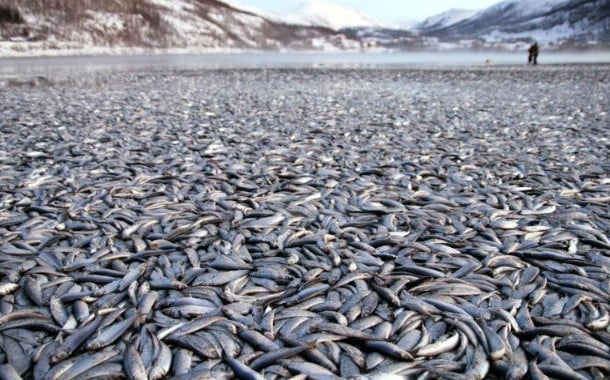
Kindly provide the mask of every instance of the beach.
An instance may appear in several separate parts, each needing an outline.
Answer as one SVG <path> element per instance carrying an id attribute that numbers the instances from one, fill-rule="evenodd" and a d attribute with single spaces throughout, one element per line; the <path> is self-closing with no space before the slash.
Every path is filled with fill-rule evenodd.
<path id="1" fill-rule="evenodd" d="M 5 79 L 0 96 L 0 374 L 30 378 L 285 378 L 300 374 L 313 378 L 371 378 L 395 375 L 425 378 L 520 378 L 541 375 L 579 379 L 602 379 L 610 376 L 610 117 L 610 73 L 608 64 L 506 65 L 474 65 L 422 67 L 145 68 L 16 75 Z"/>

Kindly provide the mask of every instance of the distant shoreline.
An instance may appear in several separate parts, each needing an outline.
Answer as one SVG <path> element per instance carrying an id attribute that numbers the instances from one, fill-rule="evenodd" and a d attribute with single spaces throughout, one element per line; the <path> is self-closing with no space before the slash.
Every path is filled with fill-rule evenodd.
<path id="1" fill-rule="evenodd" d="M 0 59 L 0 90 L 27 87 L 53 87 L 59 85 L 92 85 L 114 82 L 121 75 L 160 73 L 164 75 L 178 72 L 196 74 L 204 72 L 241 72 L 262 71 L 271 73 L 276 72 L 310 73 L 341 72 L 347 73 L 394 72 L 420 76 L 426 73 L 451 77 L 455 75 L 469 75 L 475 78 L 491 75 L 501 75 L 508 78 L 516 74 L 539 75 L 536 73 L 551 72 L 577 73 L 583 71 L 592 72 L 607 71 L 610 66 L 610 53 L 604 62 L 580 62 L 542 63 L 537 66 L 528 65 L 524 62 L 516 63 L 490 63 L 479 62 L 458 64 L 452 63 L 435 64 L 411 63 L 407 62 L 397 63 L 318 62 L 311 60 L 307 62 L 285 61 L 247 61 L 257 54 L 167 55 L 91 56 L 65 57 L 17 57 Z M 279 55 L 259 55 L 268 59 Z M 202 63 L 211 59 L 216 61 Z M 239 57 L 243 61 L 236 61 Z"/>
<path id="2" fill-rule="evenodd" d="M 508 66 L 527 66 L 527 54 L 522 51 L 502 51 L 458 50 L 436 51 L 425 50 L 409 51 L 373 51 L 369 52 L 347 51 L 283 51 L 279 52 L 232 50 L 201 51 L 173 50 L 168 51 L 154 50 L 124 51 L 114 50 L 110 52 L 94 51 L 64 52 L 67 54 L 45 55 L 28 55 L 6 56 L 0 58 L 0 78 L 3 74 L 30 71 L 37 67 L 55 71 L 68 67 L 86 67 L 98 69 L 106 67 L 115 68 L 122 67 L 130 69 L 142 67 L 169 68 L 269 68 L 302 68 L 313 67 L 364 68 L 370 67 L 387 68 L 426 68 Z M 539 66 L 583 64 L 610 64 L 610 50 L 581 52 L 569 51 L 543 51 L 539 59 Z"/>
<path id="3" fill-rule="evenodd" d="M 472 48 L 466 47 L 457 43 L 444 43 L 427 47 L 419 47 L 411 49 L 390 49 L 386 48 L 356 49 L 338 49 L 319 50 L 286 49 L 274 50 L 194 47 L 174 48 L 119 47 L 100 46 L 72 47 L 50 48 L 39 43 L 6 41 L 0 41 L 0 59 L 9 58 L 39 58 L 62 57 L 101 56 L 183 55 L 237 54 L 383 54 L 442 53 L 521 53 L 527 50 L 527 46 L 520 44 L 510 44 Z M 592 45 L 585 47 L 580 46 L 572 47 L 541 46 L 542 54 L 581 53 L 605 53 L 610 52 L 610 45 Z"/>

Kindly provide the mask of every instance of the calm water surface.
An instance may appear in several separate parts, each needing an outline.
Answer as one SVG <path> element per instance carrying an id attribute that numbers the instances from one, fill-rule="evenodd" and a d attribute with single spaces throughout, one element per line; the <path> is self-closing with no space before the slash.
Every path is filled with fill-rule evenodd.
<path id="1" fill-rule="evenodd" d="M 297 68 L 320 67 L 347 68 L 440 68 L 460 66 L 494 65 L 525 65 L 527 58 L 525 53 L 503 52 L 409 52 L 407 53 L 257 53 L 156 55 L 51 57 L 29 58 L 0 58 L 0 78 L 13 78 L 23 76 L 41 75 L 49 77 L 71 75 L 83 72 L 95 72 L 107 70 L 183 69 L 252 68 Z M 556 52 L 542 53 L 539 59 L 540 65 L 561 64 L 610 63 L 610 51 L 606 52 L 582 52 L 574 53 Z"/>

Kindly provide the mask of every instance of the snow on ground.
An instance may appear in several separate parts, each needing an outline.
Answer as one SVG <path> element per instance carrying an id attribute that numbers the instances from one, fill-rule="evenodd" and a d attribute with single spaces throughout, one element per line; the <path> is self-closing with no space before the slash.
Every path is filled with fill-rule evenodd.
<path id="1" fill-rule="evenodd" d="M 258 28 L 262 26 L 264 22 L 265 21 L 261 18 L 256 16 L 252 16 L 247 14 L 243 14 L 237 13 L 238 14 L 234 14 L 234 19 L 238 20 L 238 21 L 247 26 Z"/>
<path id="2" fill-rule="evenodd" d="M 148 0 L 154 4 L 169 9 L 175 12 L 191 11 L 194 10 L 193 5 L 180 0 Z"/>
<path id="3" fill-rule="evenodd" d="M 226 4 L 231 7 L 235 9 L 254 14 L 264 18 L 268 20 L 279 21 L 283 21 L 280 15 L 262 10 L 255 7 L 243 4 L 239 1 L 235 0 L 221 0 Z"/>
<path id="4" fill-rule="evenodd" d="M 538 13 L 544 12 L 556 7 L 560 4 L 566 2 L 566 0 L 506 0 L 483 10 L 477 13 L 478 15 L 485 14 L 489 12 L 495 12 L 498 10 L 503 9 L 508 7 L 512 7 L 512 14 L 522 16 L 540 14 Z"/>
<path id="5" fill-rule="evenodd" d="M 54 57 L 77 56 L 129 55 L 158 54 L 196 54 L 219 53 L 243 53 L 249 50 L 224 47 L 211 47 L 195 46 L 176 48 L 160 48 L 95 46 L 90 44 L 84 43 L 65 42 L 59 43 L 55 42 L 51 43 L 47 42 L 28 42 L 27 44 L 22 42 L 6 42 L 2 41 L 0 44 L 0 57 L 10 58 L 31 57 Z"/>
<path id="6" fill-rule="evenodd" d="M 571 25 L 567 20 L 562 24 L 556 25 L 550 29 L 540 29 L 530 30 L 519 33 L 507 33 L 496 30 L 482 37 L 488 42 L 498 42 L 512 39 L 527 38 L 531 38 L 541 44 L 552 44 L 572 37 L 578 30 L 582 31 L 582 27 L 577 24 Z"/>
<path id="7" fill-rule="evenodd" d="M 300 18 L 304 24 L 325 26 L 335 30 L 350 27 L 382 27 L 386 26 L 384 23 L 369 17 L 359 11 L 336 4 L 320 0 L 311 0 L 301 5 L 294 13 L 293 19 L 297 20 Z"/>
<path id="8" fill-rule="evenodd" d="M 515 3 L 516 8 L 523 14 L 534 14 L 546 11 L 558 5 L 560 3 L 563 1 L 551 0 L 511 0 L 506 3 Z"/>
<path id="9" fill-rule="evenodd" d="M 120 31 L 124 29 L 125 25 L 125 20 L 119 14 L 106 12 L 86 11 L 91 19 L 89 22 L 100 27 L 105 30 Z"/>
<path id="10" fill-rule="evenodd" d="M 114 36 L 118 36 L 125 28 L 125 19 L 118 14 L 114 13 L 104 12 L 87 11 L 89 18 L 83 21 L 83 31 L 78 31 L 74 30 L 71 33 L 70 39 L 74 41 L 80 41 L 92 44 L 95 44 L 95 39 L 94 35 L 101 35 L 106 36 L 103 38 L 110 38 Z"/>
<path id="11" fill-rule="evenodd" d="M 469 18 L 476 14 L 477 11 L 462 9 L 452 9 L 430 17 L 415 26 L 416 29 L 424 29 L 430 27 L 446 27 L 452 25 Z"/>
<path id="12" fill-rule="evenodd" d="M 182 15 L 167 14 L 163 15 L 163 19 L 170 24 L 173 29 L 183 38 L 187 38 L 193 34 L 196 34 L 202 29 L 195 24 L 191 22 L 188 22 Z"/>

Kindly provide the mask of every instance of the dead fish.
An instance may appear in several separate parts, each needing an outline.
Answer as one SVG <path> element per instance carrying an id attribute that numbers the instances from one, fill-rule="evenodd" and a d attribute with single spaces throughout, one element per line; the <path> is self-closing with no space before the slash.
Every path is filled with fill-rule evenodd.
<path id="1" fill-rule="evenodd" d="M 0 377 L 4 380 L 21 380 L 22 378 L 19 373 L 15 370 L 10 363 L 8 363 L 0 365 Z"/>
<path id="2" fill-rule="evenodd" d="M 16 283 L 0 283 L 0 296 L 2 296 L 13 293 L 14 292 L 21 287 Z"/>
<path id="3" fill-rule="evenodd" d="M 266 228 L 275 227 L 287 218 L 282 214 L 279 213 L 272 216 L 262 218 L 258 219 L 253 219 L 247 218 L 242 221 L 239 226 L 241 228 L 247 228 L 262 229 Z"/>
<path id="4" fill-rule="evenodd" d="M 117 322 L 109 326 L 102 330 L 99 330 L 97 334 L 86 345 L 86 349 L 91 350 L 98 350 L 102 348 L 107 346 L 123 335 L 129 328 L 133 326 L 136 320 L 137 315 L 135 314 L 131 316 L 124 319 L 123 321 Z"/>
<path id="5" fill-rule="evenodd" d="M 265 353 L 260 356 L 250 363 L 249 362 L 249 367 L 256 371 L 264 368 L 280 360 L 290 358 L 301 353 L 306 350 L 315 346 L 316 342 L 299 346 L 287 348 L 282 348 L 278 350 Z"/>
<path id="6" fill-rule="evenodd" d="M 60 362 L 69 356 L 81 346 L 89 337 L 95 333 L 103 321 L 103 317 L 97 316 L 91 321 L 72 332 L 56 350 L 51 357 L 51 363 L 55 364 Z"/>
<path id="7" fill-rule="evenodd" d="M 415 356 L 436 356 L 449 351 L 453 350 L 458 344 L 460 339 L 460 334 L 455 333 L 450 336 L 421 348 L 416 352 Z"/>
<path id="8" fill-rule="evenodd" d="M 145 380 L 148 378 L 146 369 L 142 360 L 141 356 L 137 350 L 135 344 L 129 344 L 123 356 L 123 366 L 128 379 L 133 380 Z"/>
<path id="9" fill-rule="evenodd" d="M 238 360 L 230 356 L 225 354 L 223 355 L 223 359 L 228 362 L 228 363 L 235 373 L 238 378 L 240 379 L 261 380 L 265 378 L 263 376 L 246 365 Z"/>

